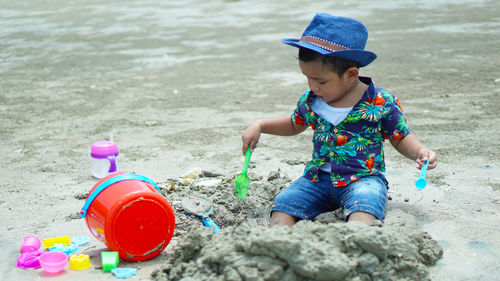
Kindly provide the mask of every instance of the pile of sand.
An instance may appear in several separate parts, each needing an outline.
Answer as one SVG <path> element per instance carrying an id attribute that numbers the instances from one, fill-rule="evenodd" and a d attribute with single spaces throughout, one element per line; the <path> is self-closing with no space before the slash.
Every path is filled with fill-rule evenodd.
<path id="1" fill-rule="evenodd" d="M 183 178 L 175 179 L 170 179 L 166 182 L 157 184 L 174 209 L 176 222 L 176 228 L 174 233 L 174 237 L 186 234 L 186 231 L 192 226 L 196 226 L 203 227 L 201 221 L 191 216 L 186 215 L 181 203 L 182 199 L 187 198 L 201 198 L 206 199 L 212 203 L 213 207 L 213 211 L 210 216 L 219 227 L 236 226 L 244 223 L 248 223 L 253 226 L 260 225 L 267 226 L 272 203 L 275 197 L 281 190 L 289 185 L 291 181 L 287 175 L 279 170 L 270 172 L 266 178 L 259 176 L 249 172 L 250 184 L 248 195 L 245 199 L 239 199 L 234 196 L 234 176 L 220 175 L 205 171 L 202 171 L 200 175 L 193 179 L 187 179 Z M 221 183 L 213 187 L 199 186 L 198 183 L 207 181 L 207 179 L 213 180 L 218 179 Z"/>
<path id="2" fill-rule="evenodd" d="M 442 249 L 431 237 L 414 224 L 398 223 L 392 225 L 377 223 L 371 226 L 354 223 L 339 222 L 337 213 L 326 214 L 314 221 L 302 221 L 291 227 L 267 227 L 270 206 L 275 195 L 290 183 L 290 179 L 279 171 L 274 171 L 266 178 L 250 177 L 252 181 L 248 198 L 241 200 L 234 197 L 232 177 L 217 176 L 222 182 L 214 187 L 198 187 L 195 180 L 183 186 L 175 180 L 160 184 L 166 197 L 173 205 L 176 215 L 176 243 L 167 253 L 165 265 L 151 276 L 156 280 L 339 280 L 369 280 L 373 279 L 418 280 L 428 280 L 428 266 L 434 265 L 442 255 Z M 212 217 L 222 230 L 214 235 L 211 230 L 202 226 L 201 221 L 185 214 L 180 203 L 181 199 L 190 196 L 203 197 L 212 201 L 214 208 Z"/>
<path id="3" fill-rule="evenodd" d="M 303 220 L 292 227 L 279 227 L 269 228 L 262 226 L 251 227 L 245 224 L 235 227 L 227 227 L 215 235 L 206 230 L 194 229 L 181 239 L 168 256 L 163 269 L 152 274 L 155 280 L 312 280 L 428 280 L 427 266 L 434 265 L 442 255 L 442 249 L 425 233 L 415 228 L 411 228 L 404 225 L 366 226 L 359 223 L 333 223 L 325 224 Z"/>

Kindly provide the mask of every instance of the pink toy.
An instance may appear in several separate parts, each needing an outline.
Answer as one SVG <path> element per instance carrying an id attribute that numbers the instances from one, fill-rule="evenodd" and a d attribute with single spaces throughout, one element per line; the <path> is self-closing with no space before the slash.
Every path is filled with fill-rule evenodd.
<path id="1" fill-rule="evenodd" d="M 30 251 L 32 252 L 28 252 L 20 254 L 17 260 L 17 267 L 25 269 L 30 268 L 39 268 L 41 267 L 40 263 L 39 258 L 44 252 L 38 251 Z"/>
<path id="2" fill-rule="evenodd" d="M 49 273 L 57 273 L 63 270 L 64 270 L 65 267 L 68 261 L 68 255 L 62 252 L 56 251 L 49 251 L 51 252 L 46 252 L 42 254 L 39 258 L 40 264 L 41 266 L 44 270 L 45 271 Z"/>
<path id="3" fill-rule="evenodd" d="M 37 251 L 39 250 L 41 246 L 41 242 L 39 238 L 35 236 L 31 235 L 25 237 L 22 244 L 20 249 L 22 253 Z"/>

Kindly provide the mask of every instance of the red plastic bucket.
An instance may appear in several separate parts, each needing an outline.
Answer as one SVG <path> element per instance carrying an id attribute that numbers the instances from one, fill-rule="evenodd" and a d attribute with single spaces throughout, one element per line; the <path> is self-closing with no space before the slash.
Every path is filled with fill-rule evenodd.
<path id="1" fill-rule="evenodd" d="M 140 175 L 124 172 L 119 172 L 108 175 L 95 184 L 88 196 L 84 206 L 81 211 L 81 217 L 85 217 L 87 225 L 94 236 L 106 244 L 110 250 L 119 252 L 120 258 L 130 261 L 142 261 L 150 259 L 158 255 L 168 244 L 172 238 L 175 227 L 175 217 L 171 206 L 161 194 L 155 183 L 150 179 Z"/>

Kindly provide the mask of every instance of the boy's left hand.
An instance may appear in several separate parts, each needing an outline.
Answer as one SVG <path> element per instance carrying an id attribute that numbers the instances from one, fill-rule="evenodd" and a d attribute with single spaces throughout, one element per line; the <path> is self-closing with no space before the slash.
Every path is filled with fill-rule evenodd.
<path id="1" fill-rule="evenodd" d="M 420 169 L 427 160 L 429 160 L 428 169 L 432 169 L 436 167 L 437 165 L 437 153 L 429 149 L 424 147 L 418 151 L 416 162 L 417 162 L 417 168 Z"/>

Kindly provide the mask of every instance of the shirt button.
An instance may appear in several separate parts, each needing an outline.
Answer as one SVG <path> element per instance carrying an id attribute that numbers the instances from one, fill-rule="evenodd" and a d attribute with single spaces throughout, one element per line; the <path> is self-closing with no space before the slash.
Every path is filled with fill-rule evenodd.
<path id="1" fill-rule="evenodd" d="M 310 115 L 313 116 L 316 114 L 313 112 L 311 112 Z"/>
<path id="2" fill-rule="evenodd" d="M 334 131 L 334 133 L 338 133 L 338 129 L 336 128 L 332 131 Z"/>
<path id="3" fill-rule="evenodd" d="M 335 152 L 333 151 L 331 151 L 330 154 L 330 156 L 334 156 Z"/>

